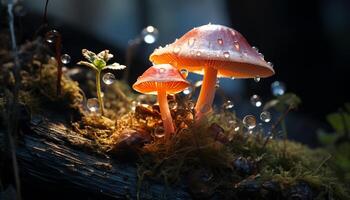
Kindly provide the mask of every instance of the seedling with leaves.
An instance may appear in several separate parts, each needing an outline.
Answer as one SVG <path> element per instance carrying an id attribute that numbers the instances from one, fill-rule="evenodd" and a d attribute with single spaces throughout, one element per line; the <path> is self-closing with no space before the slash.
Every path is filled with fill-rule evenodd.
<path id="1" fill-rule="evenodd" d="M 109 50 L 104 50 L 97 54 L 97 55 L 93 52 L 86 49 L 82 49 L 82 52 L 83 56 L 89 61 L 81 61 L 76 64 L 88 66 L 96 72 L 96 87 L 99 106 L 101 113 L 101 115 L 104 115 L 104 106 L 102 97 L 101 92 L 101 74 L 102 70 L 108 69 L 117 70 L 121 70 L 125 68 L 127 66 L 121 65 L 118 63 L 114 63 L 110 65 L 107 65 L 107 63 L 112 57 L 113 59 L 113 55 L 109 53 Z"/>

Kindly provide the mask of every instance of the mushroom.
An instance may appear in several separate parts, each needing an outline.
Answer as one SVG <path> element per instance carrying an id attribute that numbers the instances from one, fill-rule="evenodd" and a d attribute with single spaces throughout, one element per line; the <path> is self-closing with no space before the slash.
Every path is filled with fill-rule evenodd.
<path id="1" fill-rule="evenodd" d="M 175 132 L 170 111 L 167 100 L 167 94 L 174 94 L 180 92 L 189 86 L 189 82 L 185 80 L 181 74 L 178 69 L 169 64 L 161 64 L 152 66 L 143 73 L 137 80 L 133 85 L 133 89 L 141 93 L 148 94 L 157 94 L 160 111 L 165 133 L 166 138 L 169 138 L 170 134 Z"/>
<path id="2" fill-rule="evenodd" d="M 179 69 L 187 69 L 188 71 L 204 75 L 202 86 L 197 103 L 195 108 L 197 121 L 211 109 L 215 94 L 215 88 L 217 77 L 242 78 L 268 77 L 275 74 L 271 64 L 265 61 L 263 55 L 259 53 L 256 49 L 251 47 L 243 36 L 236 30 L 220 25 L 208 24 L 193 29 L 171 44 L 163 48 L 156 49 L 150 56 L 150 61 L 157 64 L 171 63 Z"/>

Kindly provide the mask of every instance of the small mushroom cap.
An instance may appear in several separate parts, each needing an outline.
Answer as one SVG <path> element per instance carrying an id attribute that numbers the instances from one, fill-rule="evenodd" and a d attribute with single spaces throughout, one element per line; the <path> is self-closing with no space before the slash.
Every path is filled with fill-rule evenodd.
<path id="1" fill-rule="evenodd" d="M 157 91 L 162 90 L 166 90 L 170 94 L 174 94 L 180 92 L 189 86 L 191 84 L 185 80 L 178 69 L 169 64 L 161 64 L 152 66 L 145 71 L 137 80 L 133 85 L 133 89 L 141 93 L 150 94 L 157 94 Z"/>
<path id="2" fill-rule="evenodd" d="M 251 47 L 243 36 L 236 30 L 220 25 L 208 24 L 192 29 L 173 43 L 163 48 L 156 49 L 150 56 L 150 61 L 157 64 L 170 63 L 181 69 L 183 68 L 195 73 L 203 74 L 203 67 L 208 66 L 218 68 L 218 76 L 223 77 L 248 78 L 259 77 L 267 77 L 273 75 L 274 73 L 272 66 L 265 61 L 261 54 Z"/>

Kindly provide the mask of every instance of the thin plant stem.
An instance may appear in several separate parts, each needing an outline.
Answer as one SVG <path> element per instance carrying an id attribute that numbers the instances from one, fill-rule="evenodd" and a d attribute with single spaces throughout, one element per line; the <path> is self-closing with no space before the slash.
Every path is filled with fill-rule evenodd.
<path id="1" fill-rule="evenodd" d="M 284 144 L 283 149 L 283 154 L 285 157 L 286 153 L 286 142 L 288 137 L 286 125 L 285 120 L 284 118 L 281 122 L 281 126 L 283 133 L 283 146 Z"/>
<path id="2" fill-rule="evenodd" d="M 100 75 L 101 77 L 101 72 L 99 69 L 96 73 L 96 83 L 97 95 L 99 103 L 99 107 L 101 111 L 101 114 L 103 117 L 104 113 L 104 108 L 103 101 L 101 93 L 101 80 Z"/>

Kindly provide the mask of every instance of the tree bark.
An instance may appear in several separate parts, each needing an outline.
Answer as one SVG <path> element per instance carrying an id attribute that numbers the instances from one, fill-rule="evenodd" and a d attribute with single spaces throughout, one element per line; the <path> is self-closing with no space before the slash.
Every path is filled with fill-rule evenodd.
<path id="1" fill-rule="evenodd" d="M 139 194 L 139 199 L 191 199 L 190 195 L 186 192 L 184 185 L 168 187 L 164 184 L 146 180 L 142 181 L 140 189 L 137 189 L 138 182 L 137 169 L 135 163 L 128 163 L 122 162 L 103 153 L 94 152 L 87 148 L 83 148 L 93 145 L 91 140 L 83 137 L 69 128 L 69 126 L 63 122 L 55 121 L 40 117 L 37 119 L 32 119 L 30 123 L 24 130 L 18 141 L 16 152 L 22 180 L 31 181 L 31 179 L 40 180 L 43 186 L 48 185 L 57 185 L 59 188 L 63 183 L 65 187 L 70 187 L 107 197 L 118 199 L 137 199 L 137 194 Z M 0 145 L 4 143 L 4 134 L 0 134 Z"/>

